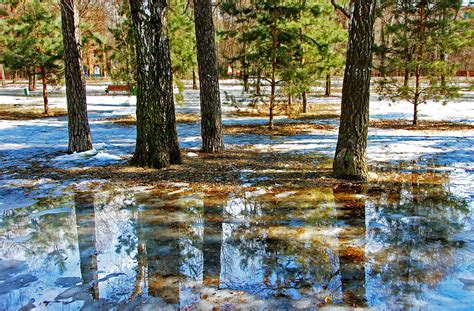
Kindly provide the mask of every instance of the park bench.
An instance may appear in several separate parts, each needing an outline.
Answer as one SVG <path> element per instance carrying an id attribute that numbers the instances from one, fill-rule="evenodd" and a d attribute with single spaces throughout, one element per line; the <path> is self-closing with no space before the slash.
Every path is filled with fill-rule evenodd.
<path id="1" fill-rule="evenodd" d="M 105 92 L 107 95 L 112 92 L 125 92 L 130 93 L 130 89 L 128 85 L 108 85 L 105 91 Z"/>

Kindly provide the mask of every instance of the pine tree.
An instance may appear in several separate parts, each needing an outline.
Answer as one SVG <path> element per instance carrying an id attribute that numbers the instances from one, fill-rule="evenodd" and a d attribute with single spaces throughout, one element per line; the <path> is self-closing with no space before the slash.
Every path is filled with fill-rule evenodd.
<path id="1" fill-rule="evenodd" d="M 242 65 L 244 73 L 244 86 L 245 84 L 245 71 L 253 72 L 257 80 L 257 88 L 260 84 L 258 80 L 263 79 L 270 82 L 269 128 L 273 126 L 273 118 L 274 110 L 278 96 L 285 94 L 290 104 L 294 95 L 301 94 L 304 102 L 308 91 L 316 79 L 342 65 L 343 61 L 336 52 L 335 46 L 344 40 L 342 27 L 337 23 L 330 6 L 326 2 L 317 0 L 294 0 L 290 1 L 274 0 L 260 0 L 238 5 L 232 1 L 222 3 L 223 12 L 235 19 L 236 23 L 243 25 L 237 29 L 224 32 L 225 38 L 235 38 L 244 48 L 231 60 Z M 256 93 L 260 96 L 259 88 Z"/>
<path id="2" fill-rule="evenodd" d="M 183 96 L 184 86 L 181 80 L 194 76 L 194 69 L 197 65 L 196 52 L 196 46 L 194 26 L 193 13 L 192 9 L 189 7 L 188 0 L 172 0 L 169 5 L 170 9 L 168 19 L 171 61 L 174 83 L 178 88 L 179 93 L 175 95 L 175 100 L 177 103 L 181 103 L 185 100 Z M 193 77 L 195 83 L 195 77 Z"/>
<path id="3" fill-rule="evenodd" d="M 111 48 L 112 52 L 110 56 L 113 65 L 111 69 L 111 77 L 114 82 L 127 84 L 131 90 L 136 87 L 136 83 L 135 79 L 136 75 L 135 69 L 136 59 L 136 49 L 135 38 L 131 18 L 130 5 L 129 0 L 124 0 L 120 8 L 120 16 L 115 27 L 111 29 L 114 39 Z"/>
<path id="4" fill-rule="evenodd" d="M 381 45 L 378 50 L 383 52 L 384 63 L 382 70 L 386 74 L 379 82 L 379 91 L 382 96 L 394 101 L 405 100 L 413 104 L 413 124 L 416 125 L 418 120 L 418 108 L 420 104 L 433 100 L 446 102 L 458 96 L 458 88 L 448 81 L 454 76 L 456 67 L 454 63 L 449 61 L 449 55 L 458 51 L 469 43 L 472 36 L 467 22 L 458 19 L 458 13 L 460 6 L 459 2 L 447 0 L 423 0 L 416 2 L 405 0 L 401 2 L 387 1 L 386 5 L 393 15 L 393 20 L 385 26 L 384 32 L 391 39 Z M 403 72 L 403 82 L 395 77 L 399 71 Z M 422 81 L 426 78 L 430 82 L 427 84 Z M 409 78 L 414 76 L 414 82 Z"/>
<path id="5" fill-rule="evenodd" d="M 211 0 L 194 0 L 194 9 L 198 65 L 200 81 L 200 96 L 201 118 L 202 151 L 210 153 L 219 153 L 223 151 L 224 147 L 221 114 L 221 109 L 217 61 L 217 55 L 215 40 L 215 33 L 212 14 Z"/>
<path id="6" fill-rule="evenodd" d="M 42 77 L 44 106 L 44 113 L 48 113 L 47 83 L 57 83 L 62 74 L 61 61 L 63 51 L 61 33 L 61 23 L 59 13 L 55 8 L 53 2 L 49 1 L 30 0 L 23 3 L 21 7 L 17 7 L 17 15 L 6 17 L 0 21 L 1 30 L 0 37 L 5 48 L 2 54 L 2 61 L 11 69 L 25 69 L 33 74 L 40 73 Z"/>
<path id="7" fill-rule="evenodd" d="M 64 53 L 66 89 L 68 117 L 68 127 L 69 141 L 68 152 L 70 153 L 86 151 L 92 149 L 92 143 L 87 114 L 85 79 L 82 72 L 82 56 L 79 26 L 79 18 L 76 0 L 61 0 L 62 31 L 63 35 Z"/>
<path id="8" fill-rule="evenodd" d="M 376 0 L 354 0 L 352 14 L 350 21 L 348 48 L 347 52 L 342 94 L 341 113 L 338 140 L 333 165 L 333 172 L 336 177 L 341 178 L 366 181 L 368 177 L 366 158 L 366 153 L 368 134 L 370 86 L 372 59 L 372 47 L 374 39 L 374 27 Z"/>
<path id="9" fill-rule="evenodd" d="M 163 0 L 130 0 L 131 14 L 135 32 L 136 50 L 137 112 L 137 134 L 136 149 L 131 161 L 133 165 L 145 167 L 160 168 L 181 162 L 181 158 L 177 136 L 174 103 L 169 42 L 167 34 L 167 2 Z"/>

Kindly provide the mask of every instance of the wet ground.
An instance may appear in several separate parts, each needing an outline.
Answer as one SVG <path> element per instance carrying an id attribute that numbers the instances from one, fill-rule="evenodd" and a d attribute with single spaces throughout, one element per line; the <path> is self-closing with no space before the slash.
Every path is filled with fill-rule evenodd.
<path id="1" fill-rule="evenodd" d="M 370 184 L 327 188 L 315 186 L 299 189 L 252 185 L 237 187 L 228 193 L 190 187 L 186 184 L 163 184 L 156 188 L 123 189 L 92 182 L 66 187 L 59 195 L 37 198 L 37 203 L 23 208 L 1 211 L 0 223 L 0 310 L 14 310 L 23 307 L 53 310 L 98 309 L 213 309 L 311 309 L 338 305 L 382 309 L 470 309 L 474 304 L 474 224 L 470 198 L 453 192 L 450 173 L 434 168 L 410 172 L 399 169 L 379 173 L 384 181 Z"/>
<path id="2" fill-rule="evenodd" d="M 225 137 L 227 149 L 221 160 L 199 154 L 200 138 L 199 123 L 177 125 L 185 162 L 182 166 L 159 172 L 134 170 L 126 165 L 134 148 L 135 128 L 102 122 L 103 118 L 131 115 L 135 109 L 133 98 L 125 96 L 101 96 L 102 87 L 89 90 L 89 113 L 95 150 L 85 154 L 64 155 L 67 144 L 66 118 L 20 121 L 0 120 L 0 310 L 177 310 L 277 310 L 332 308 L 343 306 L 376 309 L 472 310 L 474 306 L 474 135 L 472 131 L 408 131 L 388 129 L 370 129 L 369 140 L 370 183 L 363 185 L 337 182 L 328 175 L 337 137 L 337 119 L 313 120 L 315 125 L 332 125 L 333 129 L 277 136 L 264 134 L 230 134 Z M 473 123 L 472 99 L 468 99 L 439 108 L 434 104 L 424 107 L 423 119 Z M 411 110 L 401 104 L 392 106 L 374 99 L 371 104 L 371 116 L 382 120 L 409 119 Z M 246 127 L 266 123 L 266 118 L 243 118 L 232 116 L 233 107 L 224 103 L 224 125 Z M 181 113 L 199 112 L 198 91 L 186 90 L 186 104 L 176 108 Z M 20 89 L 7 90 L 0 97 L 0 102 L 24 104 Z M 222 84 L 223 97 L 232 96 L 246 103 L 240 85 Z M 312 96 L 309 102 L 334 104 L 340 99 Z M 59 93 L 51 97 L 51 106 L 64 107 L 64 97 Z M 190 171 L 201 178 L 188 178 L 179 168 Z"/>

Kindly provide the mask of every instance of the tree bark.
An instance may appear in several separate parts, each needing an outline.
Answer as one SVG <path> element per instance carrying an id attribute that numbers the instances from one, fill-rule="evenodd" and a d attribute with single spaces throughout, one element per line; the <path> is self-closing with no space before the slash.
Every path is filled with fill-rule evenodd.
<path id="1" fill-rule="evenodd" d="M 196 38 L 198 66 L 200 81 L 201 130 L 202 142 L 202 151 L 210 153 L 218 153 L 222 152 L 224 148 L 223 133 L 222 129 L 220 96 L 218 74 L 215 34 L 212 11 L 211 0 L 194 0 L 194 11 Z"/>
<path id="2" fill-rule="evenodd" d="M 263 70 L 259 69 L 257 71 L 257 76 L 255 88 L 256 95 L 260 96 L 261 94 L 261 79 L 262 71 Z"/>
<path id="3" fill-rule="evenodd" d="M 270 101 L 269 116 L 269 124 L 268 126 L 270 129 L 273 128 L 273 112 L 275 104 L 276 82 L 276 67 L 277 63 L 276 59 L 277 47 L 277 17 L 275 12 L 276 8 L 274 8 L 273 16 L 272 35 L 272 64 L 271 87 Z M 275 7 L 275 2 L 274 5 Z"/>
<path id="4" fill-rule="evenodd" d="M 418 120 L 418 110 L 419 98 L 421 94 L 421 63 L 423 59 L 424 49 L 424 43 L 425 37 L 424 39 L 425 25 L 425 9 L 427 5 L 427 0 L 422 0 L 419 4 L 418 12 L 419 16 L 419 46 L 417 58 L 417 62 L 415 70 L 415 91 L 413 105 L 414 105 L 413 118 L 413 125 L 416 125 Z"/>
<path id="5" fill-rule="evenodd" d="M 288 94 L 287 111 L 287 115 L 290 116 L 292 112 L 293 97 L 292 94 Z"/>
<path id="6" fill-rule="evenodd" d="M 47 73 L 45 67 L 43 67 L 41 68 L 42 72 L 42 85 L 43 93 L 44 109 L 44 113 L 47 114 L 48 114 L 49 110 L 48 104 L 47 85 Z"/>
<path id="7" fill-rule="evenodd" d="M 325 96 L 331 96 L 331 74 L 329 73 L 326 74 L 325 89 Z"/>
<path id="8" fill-rule="evenodd" d="M 2 87 L 6 85 L 6 80 L 4 68 L 4 64 L 0 64 L 0 74 L 2 81 L 1 83 Z"/>
<path id="9" fill-rule="evenodd" d="M 131 12 L 136 41 L 136 55 L 137 107 L 136 111 L 137 117 L 137 138 L 135 152 L 131 161 L 132 165 L 144 167 L 161 168 L 174 164 L 182 163 L 177 136 L 175 110 L 173 96 L 172 76 L 169 43 L 167 35 L 167 2 L 163 0 L 130 0 Z"/>
<path id="10" fill-rule="evenodd" d="M 307 93 L 305 90 L 302 94 L 303 108 L 303 113 L 306 113 L 307 111 Z"/>
<path id="11" fill-rule="evenodd" d="M 370 86 L 372 59 L 372 48 L 374 37 L 373 33 L 374 25 L 376 0 L 355 0 L 353 13 L 349 31 L 349 39 L 346 58 L 346 65 L 343 84 L 340 125 L 337 146 L 333 164 L 333 172 L 336 177 L 345 179 L 366 181 L 368 173 L 366 159 L 366 153 L 368 133 L 369 113 Z"/>
<path id="12" fill-rule="evenodd" d="M 79 28 L 79 18 L 77 6 L 77 0 L 61 0 L 62 31 L 63 35 L 66 87 L 68 118 L 68 130 L 69 140 L 68 153 L 81 152 L 92 149 L 92 143 L 87 113 L 86 92 L 85 81 L 82 70 L 82 56 L 80 35 Z"/>
<path id="13" fill-rule="evenodd" d="M 192 69 L 192 88 L 193 90 L 197 90 L 198 88 L 196 73 L 194 66 Z"/>

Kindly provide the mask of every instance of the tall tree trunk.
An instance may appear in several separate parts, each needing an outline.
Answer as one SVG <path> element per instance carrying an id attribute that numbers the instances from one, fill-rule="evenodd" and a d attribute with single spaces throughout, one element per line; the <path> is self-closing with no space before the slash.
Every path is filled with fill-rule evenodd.
<path id="1" fill-rule="evenodd" d="M 421 63 L 423 59 L 425 40 L 424 36 L 425 28 L 425 9 L 427 5 L 427 0 L 422 0 L 419 4 L 418 10 L 419 20 L 419 45 L 417 57 L 417 63 L 415 71 L 415 91 L 413 103 L 414 107 L 413 116 L 413 125 L 416 125 L 418 120 L 418 108 L 419 100 L 421 93 Z"/>
<path id="2" fill-rule="evenodd" d="M 307 93 L 305 90 L 302 94 L 303 108 L 303 113 L 306 113 L 307 111 Z"/>
<path id="3" fill-rule="evenodd" d="M 302 53 L 301 57 L 300 62 L 301 67 L 303 67 L 305 62 L 305 52 L 303 42 L 304 44 L 304 30 L 301 26 L 299 29 L 300 43 L 302 47 L 301 49 Z M 306 90 L 301 93 L 303 105 L 303 113 L 307 113 L 307 92 Z M 301 7 L 300 12 L 300 18 L 301 18 L 306 5 L 306 0 L 301 0 L 300 3 Z"/>
<path id="4" fill-rule="evenodd" d="M 130 0 L 131 12 L 135 32 L 136 44 L 136 59 L 137 63 L 136 70 L 137 92 L 137 138 L 135 152 L 131 161 L 132 165 L 144 167 L 161 168 L 174 164 L 181 163 L 181 158 L 177 135 L 173 94 L 172 78 L 169 42 L 167 35 L 167 0 Z"/>
<path id="5" fill-rule="evenodd" d="M 32 73 L 28 73 L 28 89 L 30 92 L 35 90 L 35 88 L 33 80 L 33 75 Z"/>
<path id="6" fill-rule="evenodd" d="M 288 94 L 287 112 L 287 115 L 290 116 L 292 112 L 293 97 L 292 94 Z"/>
<path id="7" fill-rule="evenodd" d="M 49 110 L 48 104 L 47 85 L 47 73 L 45 67 L 43 67 L 41 68 L 42 72 L 42 85 L 43 93 L 44 109 L 44 113 L 47 114 L 48 114 Z"/>
<path id="8" fill-rule="evenodd" d="M 325 96 L 331 96 L 331 74 L 329 73 L 326 74 L 325 87 Z"/>
<path id="9" fill-rule="evenodd" d="M 376 0 L 354 0 L 354 8 L 349 31 L 349 39 L 346 60 L 346 65 L 343 84 L 340 125 L 337 146 L 333 164 L 333 174 L 339 178 L 366 181 L 368 173 L 366 159 L 366 153 L 368 133 L 369 113 L 370 86 L 372 59 L 372 50 Z"/>
<path id="10" fill-rule="evenodd" d="M 247 92 L 249 91 L 249 70 L 247 60 L 246 49 L 247 51 L 247 46 L 246 42 L 244 42 L 243 47 L 243 55 L 244 53 L 243 62 L 243 77 L 244 87 L 244 91 Z"/>
<path id="11" fill-rule="evenodd" d="M 272 35 L 272 64 L 271 87 L 270 101 L 269 116 L 269 129 L 273 128 L 273 112 L 275 104 L 276 82 L 276 69 L 277 61 L 276 63 L 277 43 L 277 22 L 276 11 L 275 13 L 276 8 L 274 8 L 273 16 Z"/>
<path id="12" fill-rule="evenodd" d="M 224 148 L 223 133 L 222 129 L 220 96 L 218 74 L 215 34 L 212 11 L 211 0 L 194 0 L 194 11 L 198 65 L 200 81 L 201 130 L 202 140 L 202 151 L 210 153 L 218 153 L 222 152 Z"/>
<path id="13" fill-rule="evenodd" d="M 102 69 L 101 76 L 105 78 L 107 77 L 107 69 L 106 71 L 107 65 L 107 55 L 105 50 L 105 46 L 103 46 L 102 57 Z"/>
<path id="14" fill-rule="evenodd" d="M 197 78 L 195 68 L 194 66 L 192 69 L 192 88 L 193 90 L 197 90 L 198 89 Z"/>
<path id="15" fill-rule="evenodd" d="M 261 69 L 258 69 L 257 72 L 257 76 L 255 88 L 256 95 L 260 96 L 261 94 L 261 73 L 262 75 Z"/>
<path id="16" fill-rule="evenodd" d="M 30 92 L 31 91 L 35 91 L 37 87 L 36 74 L 35 69 L 33 69 L 32 73 L 30 75 L 31 79 L 31 83 L 29 87 Z"/>
<path id="17" fill-rule="evenodd" d="M 1 82 L 2 80 L 1 85 L 4 86 L 6 85 L 6 80 L 4 68 L 4 64 L 0 64 L 0 70 Z"/>
<path id="18" fill-rule="evenodd" d="M 66 87 L 68 118 L 68 129 L 69 141 L 68 152 L 70 153 L 86 151 L 92 149 L 92 143 L 87 113 L 86 92 L 85 81 L 83 73 L 81 43 L 79 28 L 79 18 L 77 6 L 77 0 L 61 0 L 62 31 L 63 35 Z"/>

